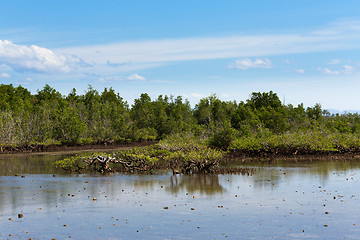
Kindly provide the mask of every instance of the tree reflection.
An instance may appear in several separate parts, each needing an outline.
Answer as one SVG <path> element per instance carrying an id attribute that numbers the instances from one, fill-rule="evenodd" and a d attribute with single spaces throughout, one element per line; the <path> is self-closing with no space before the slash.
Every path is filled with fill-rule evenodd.
<path id="1" fill-rule="evenodd" d="M 0 176 L 8 175 L 23 174 L 48 174 L 63 173 L 62 169 L 56 169 L 53 164 L 54 161 L 64 158 L 67 155 L 40 155 L 18 154 L 13 154 L 15 155 L 0 156 Z"/>
<path id="2" fill-rule="evenodd" d="M 276 188 L 280 182 L 286 179 L 288 180 L 297 178 L 302 179 L 313 176 L 318 176 L 323 184 L 330 180 L 332 175 L 336 173 L 343 173 L 354 170 L 354 171 L 360 168 L 360 162 L 358 159 L 343 157 L 345 156 L 339 156 L 339 158 L 332 159 L 324 157 L 317 159 L 298 160 L 294 159 L 274 159 L 271 161 L 264 161 L 266 162 L 257 161 L 245 163 L 242 166 L 258 168 L 256 172 L 252 177 L 254 187 L 263 188 Z"/>
<path id="3" fill-rule="evenodd" d="M 224 193 L 225 189 L 221 185 L 219 181 L 219 176 L 216 174 L 197 174 L 195 175 L 174 175 L 170 177 L 170 184 L 168 188 L 167 186 L 167 191 L 174 193 L 178 193 L 181 191 L 185 191 L 189 193 L 199 192 L 201 194 L 211 195 Z"/>

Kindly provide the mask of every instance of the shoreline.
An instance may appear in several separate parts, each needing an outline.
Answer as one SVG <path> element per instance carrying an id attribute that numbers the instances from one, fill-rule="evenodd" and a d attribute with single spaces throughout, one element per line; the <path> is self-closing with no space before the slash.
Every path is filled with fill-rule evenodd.
<path id="1" fill-rule="evenodd" d="M 312 153 L 302 154 L 293 155 L 295 154 L 284 154 L 264 155 L 258 154 L 260 155 L 254 155 L 234 153 L 228 153 L 229 158 L 227 158 L 223 163 L 232 163 L 239 162 L 248 163 L 252 161 L 264 162 L 281 161 L 283 160 L 296 162 L 299 161 L 307 161 L 332 160 L 360 160 L 360 152 L 336 152 L 328 153 L 320 152 L 316 153 Z"/>
<path id="2" fill-rule="evenodd" d="M 145 142 L 123 143 L 104 143 L 81 145 L 76 144 L 72 145 L 50 145 L 46 146 L 42 145 L 30 146 L 16 147 L 18 148 L 12 147 L 3 147 L 0 152 L 0 156 L 12 155 L 21 154 L 31 154 L 35 155 L 40 154 L 38 155 L 47 154 L 65 154 L 69 153 L 69 154 L 81 152 L 112 151 L 121 150 L 125 150 L 130 149 L 134 147 L 140 147 L 152 145 L 157 143 L 157 141 L 143 141 Z"/>
<path id="3" fill-rule="evenodd" d="M 239 162 L 248 163 L 254 161 L 262 162 L 283 161 L 297 162 L 298 161 L 329 160 L 327 159 L 336 160 L 360 160 L 360 151 L 345 151 L 327 152 L 323 151 L 299 152 L 285 151 L 286 152 L 274 151 L 248 151 L 230 150 L 221 161 L 223 164 L 227 164 Z M 10 157 L 28 155 L 61 155 L 82 153 L 89 152 L 107 152 L 125 150 L 130 150 L 135 147 L 144 147 L 156 144 L 159 141 L 142 141 L 144 142 L 122 143 L 102 143 L 83 145 L 76 144 L 70 145 L 66 144 L 62 145 L 50 145 L 46 146 L 42 145 L 18 147 L 19 148 L 11 147 L 3 147 L 0 153 L 0 157 Z"/>

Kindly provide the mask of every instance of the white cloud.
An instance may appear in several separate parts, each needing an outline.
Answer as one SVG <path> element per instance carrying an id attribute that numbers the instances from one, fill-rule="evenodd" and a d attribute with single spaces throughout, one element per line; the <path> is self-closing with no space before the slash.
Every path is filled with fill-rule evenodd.
<path id="1" fill-rule="evenodd" d="M 112 77 L 98 77 L 98 79 L 97 80 L 102 83 L 109 83 L 113 81 L 114 80 L 118 80 L 116 78 Z"/>
<path id="2" fill-rule="evenodd" d="M 18 45 L 6 40 L 0 40 L 0 65 L 4 65 L 20 72 L 30 71 L 35 72 L 50 73 L 54 72 L 67 73 L 79 69 L 81 73 L 90 72 L 100 76 L 109 75 L 123 74 L 123 80 L 140 80 L 136 76 L 126 79 L 126 74 L 144 69 L 158 67 L 178 61 L 186 61 L 220 59 L 240 59 L 239 65 L 235 63 L 231 67 L 242 69 L 248 69 L 254 67 L 269 68 L 273 67 L 270 60 L 260 58 L 264 56 L 270 56 L 304 53 L 313 53 L 325 51 L 337 51 L 347 49 L 360 49 L 360 21 L 347 21 L 341 20 L 323 28 L 308 32 L 302 31 L 287 33 L 280 33 L 257 35 L 234 35 L 211 37 L 198 37 L 171 39 L 159 39 L 123 42 L 108 44 L 50 49 L 34 46 Z M 289 64 L 293 63 L 290 56 L 286 56 L 284 61 Z M 93 64 L 87 70 L 80 68 L 86 66 L 85 62 Z M 249 59 L 247 65 L 240 62 L 242 58 Z M 263 61 L 263 63 L 256 63 L 256 60 Z M 8 71 L 1 68 L 1 72 Z"/>
<path id="3" fill-rule="evenodd" d="M 295 61 L 291 59 L 286 59 L 283 61 L 287 64 L 293 64 Z"/>
<path id="4" fill-rule="evenodd" d="M 175 81 L 163 80 L 152 80 L 149 82 L 158 83 L 167 83 L 165 84 L 175 83 Z"/>
<path id="5" fill-rule="evenodd" d="M 136 74 L 133 74 L 127 77 L 127 80 L 131 80 L 134 81 L 132 80 L 139 81 L 144 81 L 147 79 L 142 76 L 135 73 Z"/>
<path id="6" fill-rule="evenodd" d="M 347 21 L 339 21 L 316 32 L 304 32 L 297 34 L 290 33 L 286 34 L 256 35 L 235 35 L 219 37 L 198 37 L 188 38 L 148 40 L 116 43 L 101 45 L 56 49 L 53 51 L 61 53 L 74 54 L 89 62 L 93 63 L 97 66 L 107 67 L 107 71 L 115 63 L 132 63 L 121 67 L 121 71 L 135 70 L 154 67 L 171 62 L 178 61 L 204 60 L 213 59 L 238 58 L 257 58 L 261 56 L 269 56 L 302 53 L 311 53 L 327 51 L 337 51 L 347 49 L 360 49 L 360 21 L 351 21 L 351 28 Z"/>
<path id="7" fill-rule="evenodd" d="M 21 80 L 21 81 L 16 83 L 16 84 L 23 85 L 28 85 L 32 83 L 33 81 L 33 79 L 29 77 L 24 78 L 26 79 Z"/>
<path id="8" fill-rule="evenodd" d="M 342 69 L 334 70 L 332 70 L 328 68 L 318 68 L 318 72 L 319 71 L 324 74 L 333 75 L 348 74 L 352 74 L 355 69 L 353 66 L 349 65 L 344 65 Z"/>
<path id="9" fill-rule="evenodd" d="M 203 94 L 197 93 L 191 93 L 191 96 L 195 98 L 201 99 L 202 98 L 206 98 L 207 96 Z"/>
<path id="10" fill-rule="evenodd" d="M 345 65 L 343 66 L 344 68 L 343 72 L 346 74 L 351 74 L 355 69 L 353 66 L 349 65 Z"/>
<path id="11" fill-rule="evenodd" d="M 322 29 L 315 31 L 311 32 L 314 34 L 323 35 L 334 35 L 339 34 L 345 31 L 359 31 L 360 29 L 360 21 L 356 19 L 344 18 L 337 20 L 328 26 Z"/>
<path id="12" fill-rule="evenodd" d="M 57 55 L 51 50 L 34 45 L 29 46 L 21 45 L 14 44 L 13 42 L 6 40 L 0 40 L 0 63 L 10 67 L 16 71 L 20 72 L 24 72 L 28 71 L 45 73 L 50 72 L 70 72 L 74 70 L 79 66 L 84 66 L 85 64 L 81 59 L 70 55 Z"/>
<path id="13" fill-rule="evenodd" d="M 92 75 L 98 78 L 96 79 L 101 82 L 108 83 L 115 81 L 145 81 L 146 79 L 146 78 L 142 76 L 135 73 L 129 76 L 115 76 L 117 75 L 112 76 L 110 75 L 106 76 L 102 76 L 94 74 L 87 74 L 90 76 Z"/>
<path id="14" fill-rule="evenodd" d="M 123 66 L 130 63 L 127 62 L 121 62 L 117 63 L 115 62 L 111 62 L 109 59 L 106 63 L 108 66 L 113 67 L 119 67 Z"/>
<path id="15" fill-rule="evenodd" d="M 2 78 L 10 78 L 10 75 L 7 73 L 1 73 L 0 76 Z"/>
<path id="16" fill-rule="evenodd" d="M 256 59 L 252 60 L 248 58 L 244 58 L 246 59 L 239 59 L 235 61 L 235 63 L 229 65 L 229 68 L 235 68 L 243 70 L 246 70 L 250 68 L 266 68 L 264 69 L 272 68 L 273 66 L 271 61 L 267 58 L 260 59 Z"/>
<path id="17" fill-rule="evenodd" d="M 331 70 L 327 68 L 318 68 L 318 72 L 319 71 L 324 74 L 332 75 L 336 75 L 340 74 L 340 71 L 332 70 Z"/>
<path id="18" fill-rule="evenodd" d="M 342 61 L 339 59 L 333 59 L 328 63 L 331 64 L 338 64 Z"/>
<path id="19" fill-rule="evenodd" d="M 298 73 L 303 74 L 305 73 L 305 70 L 303 69 L 294 69 L 294 71 Z"/>
<path id="20" fill-rule="evenodd" d="M 221 98 L 225 98 L 226 99 L 230 97 L 230 94 L 226 93 L 221 93 L 220 95 L 216 95 L 217 94 L 210 93 L 206 95 L 207 94 L 201 94 L 203 93 L 194 92 L 196 93 L 191 93 L 189 97 L 187 94 L 182 95 L 187 98 L 196 99 L 197 102 L 200 99 L 207 98 L 211 96 L 216 96 L 218 98 L 220 96 Z"/>

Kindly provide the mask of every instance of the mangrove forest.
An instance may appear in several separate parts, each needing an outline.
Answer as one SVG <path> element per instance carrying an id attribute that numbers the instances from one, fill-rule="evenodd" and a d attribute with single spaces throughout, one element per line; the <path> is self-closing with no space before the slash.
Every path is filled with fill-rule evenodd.
<path id="1" fill-rule="evenodd" d="M 288 155 L 327 153 L 360 152 L 360 118 L 358 113 L 332 114 L 322 109 L 320 103 L 310 107 L 306 107 L 302 104 L 295 105 L 282 103 L 275 92 L 253 92 L 247 100 L 238 102 L 221 100 L 215 95 L 203 98 L 192 108 L 189 101 L 180 96 L 159 96 L 155 99 L 151 99 L 149 95 L 145 93 L 135 100 L 131 106 L 112 88 L 99 92 L 90 86 L 84 94 L 78 94 L 74 88 L 68 95 L 63 95 L 48 84 L 34 94 L 22 86 L 15 87 L 11 85 L 1 84 L 0 89 L 0 152 L 27 151 L 42 151 L 48 146 L 75 145 L 83 146 L 94 144 L 136 143 L 150 141 L 160 144 L 165 142 L 170 143 L 188 142 L 192 139 L 202 146 L 201 149 L 210 148 L 235 153 L 255 155 L 283 154 Z M 178 149 L 186 149 L 178 145 Z M 179 139 L 169 141 L 175 137 Z"/>

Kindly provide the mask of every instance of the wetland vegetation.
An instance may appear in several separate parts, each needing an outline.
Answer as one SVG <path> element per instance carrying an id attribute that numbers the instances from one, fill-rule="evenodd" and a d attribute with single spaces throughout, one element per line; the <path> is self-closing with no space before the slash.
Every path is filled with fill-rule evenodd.
<path id="1" fill-rule="evenodd" d="M 154 142 L 152 146 L 119 152 L 115 154 L 123 169 L 130 171 L 137 169 L 151 169 L 167 166 L 175 171 L 194 172 L 213 172 L 220 162 L 235 156 L 288 156 L 328 154 L 358 153 L 360 149 L 360 114 L 332 114 L 321 108 L 320 104 L 305 108 L 303 104 L 293 105 L 284 105 L 275 92 L 252 93 L 246 101 L 222 101 L 215 94 L 202 99 L 192 108 L 189 102 L 181 97 L 165 96 L 160 95 L 157 99 L 151 99 L 147 93 L 143 94 L 130 106 L 113 88 L 105 89 L 100 93 L 91 87 L 81 96 L 74 90 L 66 96 L 47 85 L 33 95 L 24 87 L 1 84 L 0 89 L 0 152 L 33 151 L 42 151 L 63 146 L 83 146 L 145 143 Z M 65 162 L 57 164 L 66 168 Z M 72 158 L 72 164 L 79 164 Z M 79 165 L 79 170 L 85 167 Z"/>
<path id="2" fill-rule="evenodd" d="M 70 94 L 65 97 L 47 85 L 34 96 L 24 88 L 7 85 L 0 85 L 0 143 L 2 152 L 31 151 L 41 151 L 56 146 L 84 146 L 92 147 L 97 144 L 111 146 L 118 144 L 153 143 L 149 146 L 130 148 L 123 151 L 107 153 L 85 153 L 76 155 L 28 154 L 1 154 L 0 159 L 0 213 L 2 221 L 0 225 L 0 238 L 50 238 L 61 239 L 65 236 L 76 239 L 87 238 L 111 239 L 128 238 L 167 239 L 170 235 L 174 238 L 263 238 L 343 238 L 356 239 L 359 234 L 358 207 L 359 195 L 358 186 L 360 121 L 358 114 L 331 115 L 318 105 L 306 108 L 301 104 L 295 106 L 282 104 L 275 93 L 253 93 L 247 101 L 238 103 L 222 101 L 215 96 L 204 98 L 193 108 L 180 97 L 159 97 L 154 101 L 145 93 L 130 106 L 112 89 L 99 93 L 91 88 L 84 95 Z M 252 161 L 253 157 L 266 157 L 264 161 Z M 123 174 L 124 172 L 149 173 L 155 174 Z M 324 161 L 315 161 L 315 157 L 323 157 Z M 298 161 L 308 156 L 311 161 Z M 63 169 L 73 173 L 64 175 Z M 179 175 L 175 172 L 192 173 Z"/>

